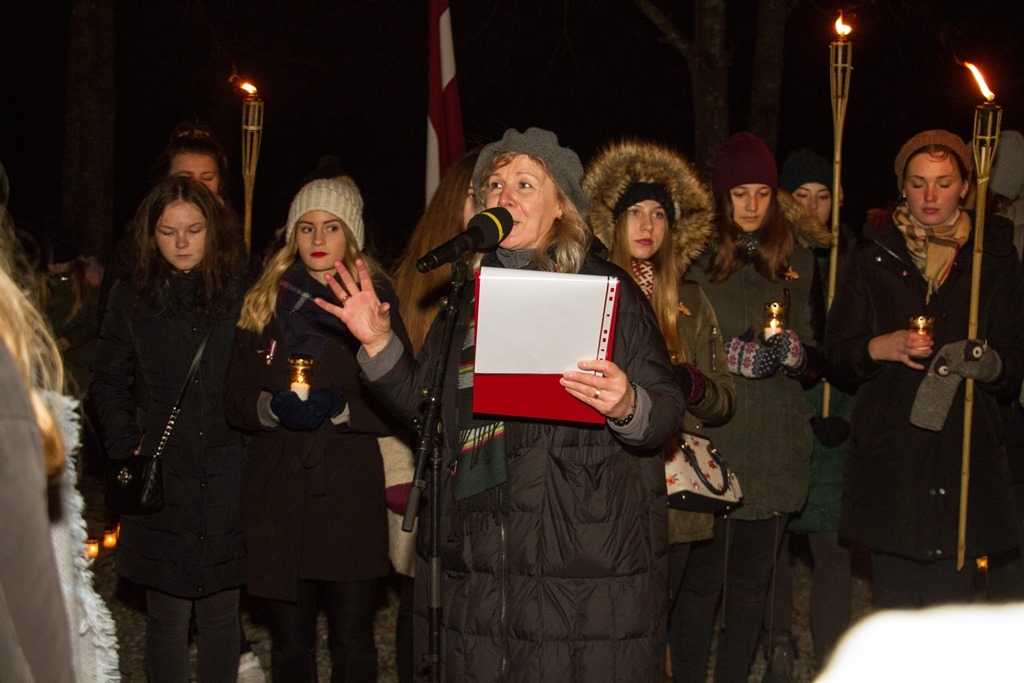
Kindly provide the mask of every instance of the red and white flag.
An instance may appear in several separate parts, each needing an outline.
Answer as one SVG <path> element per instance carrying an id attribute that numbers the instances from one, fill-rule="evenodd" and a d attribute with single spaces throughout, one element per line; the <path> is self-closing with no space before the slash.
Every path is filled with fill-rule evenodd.
<path id="1" fill-rule="evenodd" d="M 461 157 L 465 150 L 457 82 L 450 13 L 448 0 L 429 0 L 429 105 L 427 127 L 426 186 L 426 201 L 429 202 L 441 176 L 451 163 Z"/>

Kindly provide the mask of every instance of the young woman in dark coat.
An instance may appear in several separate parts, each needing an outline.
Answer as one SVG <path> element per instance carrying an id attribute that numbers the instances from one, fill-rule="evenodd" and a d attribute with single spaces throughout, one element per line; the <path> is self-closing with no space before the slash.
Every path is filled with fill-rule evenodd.
<path id="1" fill-rule="evenodd" d="M 976 233 L 973 216 L 960 207 L 970 188 L 974 157 L 959 137 L 941 129 L 914 135 L 899 151 L 894 168 L 902 198 L 888 224 L 878 229 L 867 228 L 840 279 L 826 329 L 826 353 L 837 380 L 857 388 L 844 474 L 841 536 L 864 543 L 871 551 L 875 607 L 906 608 L 970 600 L 973 558 L 1014 549 L 1020 542 L 1013 511 L 1013 487 L 1006 456 L 1004 427 L 997 402 L 1017 397 L 1024 372 L 1024 304 L 1020 262 L 1012 242 L 1012 227 L 997 217 L 984 227 L 976 343 L 966 343 Z M 956 570 L 966 377 L 974 379 L 965 557 L 969 560 L 964 571 Z M 935 324 L 929 334 L 910 330 L 910 317 L 930 316 Z"/>
<path id="2" fill-rule="evenodd" d="M 239 221 L 203 184 L 177 176 L 158 183 L 141 204 L 133 224 L 139 255 L 132 278 L 115 284 L 96 349 L 90 390 L 109 458 L 126 458 L 154 450 L 201 340 L 211 330 L 196 378 L 186 392 L 178 418 L 163 455 L 166 508 L 152 515 L 123 515 L 116 554 L 117 572 L 147 589 L 146 667 L 150 681 L 183 681 L 189 678 L 189 621 L 194 610 L 198 645 L 198 677 L 200 681 L 234 681 L 238 669 L 239 589 L 245 578 L 245 559 L 239 515 L 239 505 L 244 456 L 241 434 L 229 428 L 224 415 L 224 375 L 245 284 L 245 257 L 239 246 Z"/>
<path id="3" fill-rule="evenodd" d="M 395 432 L 361 383 L 355 355 L 360 344 L 341 322 L 312 303 L 315 297 L 332 297 L 324 279 L 339 260 L 354 274 L 356 258 L 372 263 L 361 251 L 364 243 L 363 204 L 358 189 L 350 180 L 320 179 L 302 187 L 291 204 L 283 246 L 271 257 L 261 278 L 246 295 L 228 371 L 227 408 L 231 424 L 257 435 L 243 493 L 243 523 L 249 559 L 248 594 L 266 598 L 273 641 L 271 662 L 274 681 L 315 680 L 317 591 L 325 598 L 329 630 L 328 643 L 332 661 L 332 681 L 375 682 L 377 656 L 372 632 L 378 581 L 389 572 L 384 472 L 377 438 Z M 314 360 L 305 399 L 291 390 L 289 357 L 301 354 Z M 397 307 L 384 273 L 375 264 L 370 266 L 377 290 Z"/>

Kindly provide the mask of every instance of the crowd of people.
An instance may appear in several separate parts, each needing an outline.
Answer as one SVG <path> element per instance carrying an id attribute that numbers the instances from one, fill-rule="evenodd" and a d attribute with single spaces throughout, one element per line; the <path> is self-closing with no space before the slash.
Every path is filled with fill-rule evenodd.
<path id="1" fill-rule="evenodd" d="M 875 609 L 965 604 L 974 599 L 973 561 L 989 557 L 992 600 L 1024 600 L 1024 393 L 1024 219 L 1024 138 L 1009 130 L 995 159 L 982 242 L 976 249 L 974 154 L 961 138 L 945 130 L 922 131 L 895 152 L 897 200 L 858 228 L 833 223 L 833 165 L 811 149 L 795 149 L 780 166 L 762 138 L 738 131 L 719 149 L 708 175 L 663 143 L 632 139 L 611 141 L 586 164 L 550 130 L 511 130 L 451 165 L 392 269 L 374 259 L 360 188 L 335 160 L 304 179 L 272 244 L 255 259 L 245 252 L 239 218 L 225 191 L 230 172 L 221 145 L 204 125 L 181 124 L 154 166 L 152 184 L 100 277 L 58 222 L 17 232 L 7 210 L 7 177 L 0 207 L 0 369 L 7 391 L 2 409 L 4 541 L 27 551 L 0 561 L 0 676 L 4 681 L 117 679 L 118 655 L 110 611 L 92 588 L 77 477 L 81 456 L 114 462 L 148 454 L 175 407 L 175 426 L 161 453 L 165 505 L 151 514 L 121 514 L 115 571 L 146 591 L 145 670 L 151 681 L 317 680 L 317 614 L 326 612 L 332 681 L 376 682 L 378 657 L 373 630 L 378 590 L 390 575 L 400 588 L 395 661 L 401 680 L 745 682 L 760 646 L 768 661 L 766 681 L 793 681 L 792 549 L 806 539 L 812 565 L 811 625 L 815 670 L 825 667 L 850 625 L 851 563 L 856 550 L 869 558 Z M 471 272 L 611 278 L 617 296 L 607 352 L 564 368 L 551 388 L 585 407 L 589 421 L 474 410 L 482 297 L 472 282 L 449 295 L 449 268 L 417 273 L 416 258 L 461 233 L 479 212 L 492 209 L 510 217 L 497 247 L 454 257 Z M 726 513 L 669 507 L 664 464 L 684 432 L 711 439 L 742 486 L 742 502 Z M 259 600 L 273 640 L 268 663 L 252 654 L 241 618 L 244 600 Z M 415 449 L 442 475 L 411 497 Z M 969 443 L 969 502 L 961 529 L 961 468 Z M 415 531 L 400 529 L 408 500 L 420 502 Z M 440 421 L 417 449 L 428 406 Z"/>

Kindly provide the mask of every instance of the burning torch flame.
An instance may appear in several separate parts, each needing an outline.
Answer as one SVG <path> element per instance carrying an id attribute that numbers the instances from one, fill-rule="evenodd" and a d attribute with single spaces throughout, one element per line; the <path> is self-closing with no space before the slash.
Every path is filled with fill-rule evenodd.
<path id="1" fill-rule="evenodd" d="M 255 96 L 257 92 L 257 88 L 252 84 L 248 82 L 244 82 L 239 86 L 242 90 L 246 91 L 250 96 Z"/>
<path id="2" fill-rule="evenodd" d="M 992 102 L 996 95 L 991 91 L 989 89 L 979 69 L 973 64 L 968 62 L 964 62 L 964 65 L 971 71 L 975 78 L 981 91 L 987 102 Z"/>
<path id="3" fill-rule="evenodd" d="M 835 25 L 836 31 L 840 38 L 844 38 L 850 34 L 852 30 L 852 27 L 843 23 L 842 18 L 842 13 L 840 13 L 839 17 L 836 21 Z"/>

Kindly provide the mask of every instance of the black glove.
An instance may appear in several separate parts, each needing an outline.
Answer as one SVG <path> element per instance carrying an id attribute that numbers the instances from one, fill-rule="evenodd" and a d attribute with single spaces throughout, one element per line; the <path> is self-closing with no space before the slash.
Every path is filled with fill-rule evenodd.
<path id="1" fill-rule="evenodd" d="M 694 365 L 687 363 L 672 366 L 676 381 L 682 390 L 686 405 L 690 406 L 697 403 L 703 398 L 706 387 L 706 380 L 704 374 Z"/>
<path id="2" fill-rule="evenodd" d="M 311 390 L 307 400 L 303 401 L 292 391 L 279 391 L 274 393 L 269 406 L 281 425 L 289 429 L 300 431 L 307 431 L 317 429 L 325 418 L 332 417 L 342 411 L 345 405 L 344 396 L 339 392 L 323 388 Z"/>
<path id="3" fill-rule="evenodd" d="M 849 424 L 845 419 L 835 416 L 831 416 L 823 418 L 817 416 L 812 419 L 811 423 L 814 434 L 823 445 L 830 448 L 840 445 L 849 438 L 850 430 Z"/>

